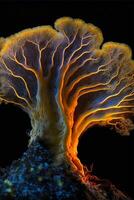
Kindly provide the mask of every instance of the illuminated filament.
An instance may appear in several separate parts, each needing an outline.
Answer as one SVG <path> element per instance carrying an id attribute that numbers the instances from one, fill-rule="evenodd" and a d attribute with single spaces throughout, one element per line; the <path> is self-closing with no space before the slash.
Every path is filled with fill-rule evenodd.
<path id="1" fill-rule="evenodd" d="M 12 103 L 19 106 L 28 113 L 31 119 L 32 128 L 31 133 L 31 142 L 38 137 L 44 140 L 46 140 L 57 156 L 62 154 L 72 163 L 73 167 L 79 170 L 83 173 L 83 169 L 82 165 L 77 157 L 77 147 L 80 136 L 90 127 L 97 124 L 114 126 L 119 133 L 127 135 L 134 126 L 130 118 L 134 112 L 134 63 L 131 58 L 131 51 L 128 45 L 111 42 L 106 43 L 99 49 L 103 41 L 103 37 L 100 29 L 91 24 L 87 24 L 81 20 L 64 17 L 55 22 L 55 30 L 49 26 L 43 26 L 31 29 L 27 29 L 5 39 L 3 38 L 0 39 L 0 96 L 1 102 Z"/>

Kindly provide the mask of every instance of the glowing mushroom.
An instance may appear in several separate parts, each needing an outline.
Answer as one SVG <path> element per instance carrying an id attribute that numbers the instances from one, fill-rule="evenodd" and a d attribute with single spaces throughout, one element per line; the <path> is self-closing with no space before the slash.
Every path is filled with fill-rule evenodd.
<path id="1" fill-rule="evenodd" d="M 43 26 L 31 29 L 27 29 L 5 39 L 0 39 L 0 96 L 1 102 L 12 103 L 19 106 L 28 113 L 31 119 L 32 129 L 30 134 L 31 138 L 30 142 L 39 138 L 48 143 L 55 154 L 55 162 L 59 163 L 64 159 L 72 164 L 72 169 L 77 170 L 84 176 L 84 170 L 82 165 L 77 156 L 77 147 L 80 136 L 90 127 L 97 124 L 102 125 L 109 125 L 114 126 L 119 133 L 124 134 L 128 134 L 130 130 L 134 128 L 134 126 L 130 118 L 134 112 L 134 63 L 131 58 L 131 50 L 127 45 L 111 42 L 106 43 L 100 48 L 103 41 L 103 37 L 100 29 L 91 24 L 87 24 L 83 21 L 79 19 L 73 19 L 68 17 L 64 17 L 55 22 L 55 30 L 50 26 Z"/>

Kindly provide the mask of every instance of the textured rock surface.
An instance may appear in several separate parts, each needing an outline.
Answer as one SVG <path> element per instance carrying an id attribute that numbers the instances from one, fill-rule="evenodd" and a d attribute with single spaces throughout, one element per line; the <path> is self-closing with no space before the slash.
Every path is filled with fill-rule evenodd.
<path id="1" fill-rule="evenodd" d="M 18 161 L 14 161 L 11 166 L 6 168 L 5 170 L 1 170 L 0 187 L 0 199 L 3 200 L 11 199 L 16 200 L 38 200 L 67 200 L 71 199 L 76 200 L 80 199 L 83 200 L 95 200 L 99 199 L 106 200 L 128 200 L 125 196 L 107 181 L 100 181 L 96 179 L 96 184 L 94 178 L 88 182 L 86 186 L 79 181 L 77 176 L 71 172 L 69 165 L 65 162 L 59 166 L 54 166 L 52 153 L 44 146 L 38 142 L 34 142 L 28 149 Z"/>

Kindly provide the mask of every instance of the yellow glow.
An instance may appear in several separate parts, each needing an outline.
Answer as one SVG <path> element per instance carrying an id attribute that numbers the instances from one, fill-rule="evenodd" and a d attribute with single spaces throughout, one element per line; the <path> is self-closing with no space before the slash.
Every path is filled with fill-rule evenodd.
<path id="1" fill-rule="evenodd" d="M 90 174 L 77 157 L 77 148 L 80 136 L 89 128 L 94 125 L 106 125 L 113 126 L 120 134 L 127 134 L 134 126 L 132 122 L 129 118 L 134 114 L 134 62 L 131 58 L 132 54 L 131 50 L 127 45 L 113 42 L 107 42 L 100 47 L 103 41 L 103 36 L 100 29 L 91 24 L 86 24 L 82 19 L 74 19 L 67 17 L 59 18 L 55 23 L 55 30 L 50 26 L 42 26 L 31 29 L 24 30 L 5 39 L 0 37 L 0 101 L 9 102 L 17 105 L 23 108 L 28 113 L 31 118 L 31 122 L 33 127 L 31 139 L 39 136 L 42 140 L 46 140 L 57 157 L 62 154 L 66 159 L 71 165 L 73 170 L 80 175 L 81 181 L 85 182 Z M 20 88 L 11 80 L 16 79 L 23 81 L 24 88 Z M 33 66 L 28 65 L 28 59 L 32 60 L 37 59 L 39 66 L 35 66 L 35 62 L 31 62 Z M 34 49 L 29 50 L 28 42 L 35 46 L 36 52 Z M 33 53 L 36 57 L 32 57 Z"/>

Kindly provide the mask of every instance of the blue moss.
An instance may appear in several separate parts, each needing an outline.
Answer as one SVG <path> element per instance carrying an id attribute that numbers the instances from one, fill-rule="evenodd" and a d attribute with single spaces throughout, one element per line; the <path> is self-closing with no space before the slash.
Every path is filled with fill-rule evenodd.
<path id="1" fill-rule="evenodd" d="M 83 186 L 79 181 L 75 179 L 71 173 L 68 165 L 64 163 L 57 167 L 54 166 L 53 161 L 53 156 L 48 149 L 38 142 L 34 142 L 23 155 L 22 158 L 17 161 L 13 162 L 11 166 L 6 169 L 4 174 L 0 177 L 0 200 L 5 200 L 10 199 L 19 200 L 23 199 L 24 200 L 61 200 L 76 199 L 80 198 L 85 200 L 79 192 Z"/>

